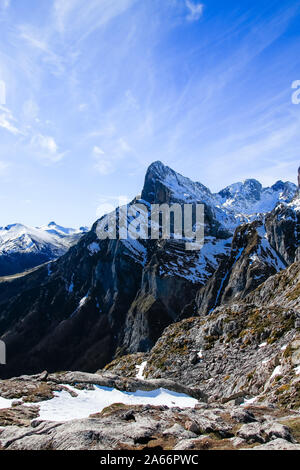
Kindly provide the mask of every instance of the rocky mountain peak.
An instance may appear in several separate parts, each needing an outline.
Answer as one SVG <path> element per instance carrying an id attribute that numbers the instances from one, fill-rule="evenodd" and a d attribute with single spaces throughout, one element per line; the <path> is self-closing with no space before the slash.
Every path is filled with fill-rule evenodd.
<path id="1" fill-rule="evenodd" d="M 198 203 L 202 202 L 210 205 L 214 205 L 214 199 L 210 190 L 202 184 L 198 182 L 194 182 L 188 178 L 183 176 L 161 162 L 157 161 L 150 165 L 146 173 L 145 181 L 142 193 L 142 199 L 151 203 Z"/>

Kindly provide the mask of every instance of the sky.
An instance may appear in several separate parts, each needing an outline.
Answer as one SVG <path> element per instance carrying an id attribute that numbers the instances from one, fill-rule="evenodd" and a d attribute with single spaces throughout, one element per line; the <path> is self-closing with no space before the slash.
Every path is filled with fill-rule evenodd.
<path id="1" fill-rule="evenodd" d="M 229 0 L 28 0 L 0 0 L 0 226 L 18 222 L 38 227 L 52 221 L 66 226 L 91 225 L 97 218 L 117 204 L 120 197 L 129 200 L 141 192 L 147 167 L 155 160 L 160 160 L 182 174 L 204 184 L 215 192 L 232 183 L 254 177 L 267 187 L 279 179 L 296 182 L 300 149 L 300 106 L 292 103 L 292 84 L 300 78 L 300 5 L 298 1 L 246 0 L 241 2 Z"/>

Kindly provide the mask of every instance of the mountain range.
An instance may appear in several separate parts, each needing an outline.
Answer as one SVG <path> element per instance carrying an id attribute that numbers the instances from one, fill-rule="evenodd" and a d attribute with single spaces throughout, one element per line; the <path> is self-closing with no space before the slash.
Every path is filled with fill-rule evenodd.
<path id="1" fill-rule="evenodd" d="M 55 222 L 50 222 L 48 225 L 40 227 L 28 227 L 18 223 L 9 225 L 5 227 L 0 227 L 0 276 L 10 275 L 22 272 L 27 269 L 30 269 L 61 256 L 74 244 L 79 240 L 80 236 L 88 231 L 88 227 L 82 227 L 78 230 L 70 228 L 66 228 L 56 224 Z"/>
<path id="2" fill-rule="evenodd" d="M 14 267 L 14 257 L 45 250 L 50 259 L 34 259 L 35 268 L 22 271 L 22 264 L 16 263 L 15 274 L 0 277 L 0 340 L 6 344 L 7 363 L 0 366 L 0 449 L 37 450 L 73 449 L 104 450 L 183 450 L 226 449 L 299 450 L 300 366 L 300 187 L 279 181 L 267 189 L 254 179 L 234 184 L 215 194 L 201 184 L 184 177 L 159 161 L 148 167 L 142 192 L 129 205 L 140 203 L 148 207 L 152 204 L 204 204 L 205 226 L 204 246 L 198 251 L 187 251 L 183 239 L 98 239 L 98 220 L 89 231 L 65 229 L 53 223 L 39 229 L 30 229 L 17 225 L 1 229 L 3 251 Z"/>
<path id="3" fill-rule="evenodd" d="M 146 203 L 203 203 L 205 207 L 205 245 L 199 252 L 187 252 L 181 240 L 99 240 L 96 233 L 97 222 L 61 257 L 31 272 L 0 280 L 0 337 L 7 344 L 8 364 L 0 372 L 4 376 L 38 372 L 42 370 L 77 370 L 93 371 L 103 367 L 114 358 L 129 353 L 149 351 L 167 326 L 178 320 L 196 315 L 206 315 L 221 305 L 243 299 L 271 276 L 286 268 L 299 259 L 299 200 L 296 196 L 297 187 L 291 183 L 278 182 L 269 189 L 254 180 L 237 183 L 215 194 L 200 183 L 195 183 L 159 162 L 154 162 L 147 171 L 140 201 Z M 66 240 L 57 234 L 65 231 L 51 225 L 43 232 L 57 240 Z"/>

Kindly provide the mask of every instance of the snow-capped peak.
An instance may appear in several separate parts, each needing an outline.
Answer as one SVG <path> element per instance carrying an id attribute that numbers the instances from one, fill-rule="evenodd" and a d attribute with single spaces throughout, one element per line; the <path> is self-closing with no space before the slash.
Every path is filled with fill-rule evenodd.
<path id="1" fill-rule="evenodd" d="M 40 227 L 29 227 L 19 223 L 7 225 L 6 227 L 0 227 L 0 275 L 11 274 L 19 271 L 19 269 L 25 269 L 30 268 L 63 255 L 72 245 L 78 241 L 81 236 L 86 230 L 65 228 L 52 222 L 50 224 Z"/>
<path id="2" fill-rule="evenodd" d="M 172 203 L 176 202 L 183 203 L 206 203 L 213 211 L 217 220 L 227 229 L 233 230 L 241 223 L 250 221 L 254 219 L 260 214 L 264 214 L 273 210 L 279 202 L 290 203 L 296 194 L 297 189 L 296 185 L 290 182 L 277 181 L 273 186 L 264 188 L 260 182 L 254 179 L 248 179 L 243 182 L 238 182 L 231 185 L 214 194 L 205 186 L 198 182 L 194 182 L 176 172 L 161 162 L 157 161 L 150 165 L 146 174 L 144 187 L 142 193 L 142 199 L 152 203 Z"/>

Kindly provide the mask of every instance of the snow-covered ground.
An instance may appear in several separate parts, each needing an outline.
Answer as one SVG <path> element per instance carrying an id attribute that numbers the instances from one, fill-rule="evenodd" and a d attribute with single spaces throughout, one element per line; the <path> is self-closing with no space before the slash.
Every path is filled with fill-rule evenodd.
<path id="1" fill-rule="evenodd" d="M 0 397 L 0 409 L 10 408 L 11 406 L 12 400 L 7 399 Z"/>
<path id="2" fill-rule="evenodd" d="M 174 407 L 187 408 L 196 406 L 197 400 L 184 394 L 174 392 L 164 389 L 159 389 L 152 391 L 137 391 L 133 393 L 119 391 L 115 389 L 95 386 L 93 390 L 79 390 L 68 385 L 67 387 L 77 393 L 78 397 L 73 397 L 66 391 L 57 392 L 53 399 L 37 403 L 40 407 L 40 414 L 39 419 L 51 421 L 69 421 L 75 419 L 87 418 L 91 414 L 100 412 L 106 407 L 116 403 L 121 403 L 129 405 L 165 405 L 169 407 Z"/>

